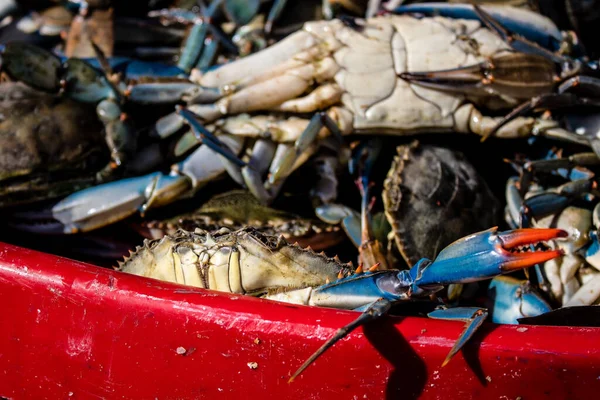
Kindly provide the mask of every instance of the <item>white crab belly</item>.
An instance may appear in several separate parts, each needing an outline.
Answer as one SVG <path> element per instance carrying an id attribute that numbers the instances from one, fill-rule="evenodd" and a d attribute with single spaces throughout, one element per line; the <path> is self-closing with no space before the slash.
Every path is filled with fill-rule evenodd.
<path id="1" fill-rule="evenodd" d="M 345 45 L 333 55 L 341 68 L 334 78 L 343 89 L 342 104 L 354 113 L 354 128 L 359 131 L 365 130 L 407 132 L 431 129 L 448 130 L 454 128 L 454 112 L 465 101 L 462 95 L 430 89 L 408 83 L 397 76 L 403 72 L 444 70 L 478 63 L 498 52 L 509 48 L 489 30 L 482 28 L 478 21 L 441 18 L 416 19 L 409 16 L 388 16 L 367 20 L 364 31 L 358 32 L 345 26 L 335 33 L 336 38 Z"/>
<path id="2" fill-rule="evenodd" d="M 354 130 L 361 131 L 404 133 L 426 130 L 450 130 L 455 126 L 454 113 L 466 99 L 459 94 L 430 89 L 411 84 L 399 78 L 400 73 L 443 70 L 476 64 L 508 48 L 503 41 L 477 21 L 445 18 L 441 17 L 417 19 L 413 17 L 389 15 L 357 22 L 365 27 L 358 30 L 347 26 L 338 20 L 305 23 L 304 28 L 265 50 L 208 72 L 197 79 L 199 84 L 209 87 L 246 87 L 247 93 L 251 91 L 246 85 L 251 85 L 259 91 L 261 82 L 288 74 L 306 82 L 306 86 L 337 84 L 342 93 L 339 104 L 353 113 L 352 125 Z M 244 104 L 229 113 L 259 111 Z M 272 90 L 287 90 L 287 95 L 298 96 L 292 89 L 275 85 Z M 325 65 L 324 60 L 332 61 L 338 65 L 320 71 L 319 66 Z M 264 111 L 277 110 L 278 104 L 264 103 Z M 254 105 L 262 103 L 253 100 L 254 94 L 247 99 Z M 307 71 L 314 71 L 315 75 L 305 76 Z"/>

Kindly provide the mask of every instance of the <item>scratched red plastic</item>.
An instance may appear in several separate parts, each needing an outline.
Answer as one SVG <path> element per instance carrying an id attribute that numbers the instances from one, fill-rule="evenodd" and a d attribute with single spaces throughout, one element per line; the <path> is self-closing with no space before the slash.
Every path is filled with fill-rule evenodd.
<path id="1" fill-rule="evenodd" d="M 332 348 L 292 384 L 286 383 L 290 374 L 338 328 L 357 316 L 352 312 L 289 305 L 241 296 L 223 294 L 145 279 L 38 252 L 0 243 L 0 397 L 19 399 L 74 399 L 115 398 L 136 399 L 263 398 L 292 399 L 432 398 L 538 399 L 595 398 L 600 392 L 600 329 L 560 327 L 502 326 L 487 323 L 471 343 L 444 368 L 439 366 L 462 329 L 462 323 L 413 318 L 391 317 L 358 330 Z"/>

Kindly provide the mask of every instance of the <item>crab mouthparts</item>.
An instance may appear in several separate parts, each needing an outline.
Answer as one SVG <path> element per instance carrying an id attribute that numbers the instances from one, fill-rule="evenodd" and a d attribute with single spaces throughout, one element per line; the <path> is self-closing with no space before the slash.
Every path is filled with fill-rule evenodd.
<path id="1" fill-rule="evenodd" d="M 554 250 L 538 250 L 545 247 L 543 242 L 556 239 L 568 237 L 568 233 L 561 229 L 542 229 L 529 228 L 525 229 L 519 229 L 498 234 L 501 251 L 505 256 L 506 260 L 502 265 L 502 269 L 506 271 L 512 271 L 529 267 L 548 261 L 564 254 L 562 250 L 558 249 Z"/>

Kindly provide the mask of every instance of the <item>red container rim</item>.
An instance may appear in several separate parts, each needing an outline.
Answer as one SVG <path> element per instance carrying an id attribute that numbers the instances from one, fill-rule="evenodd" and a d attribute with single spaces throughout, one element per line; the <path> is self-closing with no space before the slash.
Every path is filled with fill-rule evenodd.
<path id="1" fill-rule="evenodd" d="M 448 365 L 441 369 L 441 363 L 463 328 L 463 323 L 412 317 L 388 317 L 358 329 L 327 352 L 291 384 L 288 379 L 307 357 L 338 329 L 356 317 L 356 312 L 293 305 L 188 287 L 135 276 L 11 245 L 0 243 L 0 298 L 5 306 L 0 318 L 0 397 L 20 399 L 95 398 L 162 399 L 235 398 L 323 399 L 334 398 L 483 398 L 530 399 L 595 397 L 600 390 L 600 328 L 590 328 L 498 325 L 487 323 Z"/>

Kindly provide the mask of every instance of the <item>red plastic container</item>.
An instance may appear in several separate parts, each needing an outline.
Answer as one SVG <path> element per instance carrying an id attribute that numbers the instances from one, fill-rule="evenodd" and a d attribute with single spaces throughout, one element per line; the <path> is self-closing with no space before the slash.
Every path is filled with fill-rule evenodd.
<path id="1" fill-rule="evenodd" d="M 413 318 L 390 317 L 358 330 L 332 348 L 291 384 L 286 383 L 290 374 L 337 329 L 356 317 L 356 313 L 322 308 L 297 306 L 186 287 L 133 276 L 10 245 L 0 245 L 0 397 L 19 399 L 114 398 L 137 399 L 263 398 L 294 399 L 432 398 L 539 399 L 596 398 L 600 392 L 600 328 L 587 328 L 484 325 L 480 333 L 443 369 L 441 363 L 462 329 L 462 323 Z"/>

